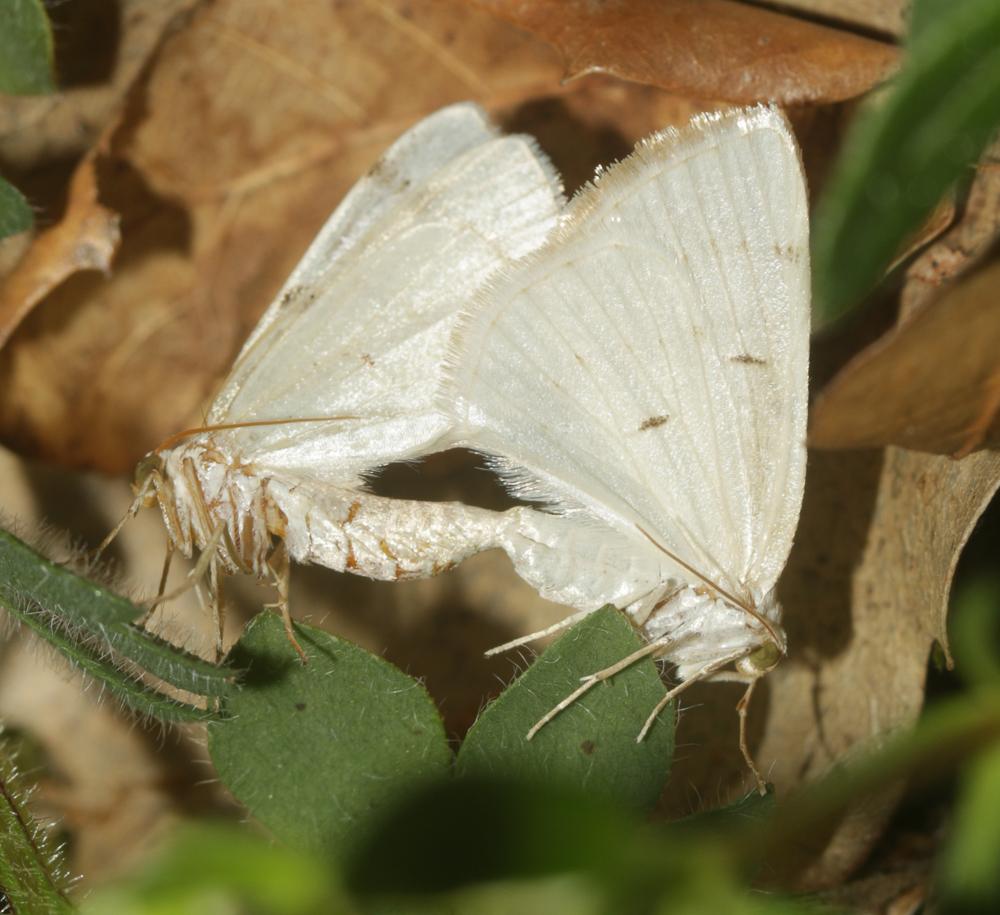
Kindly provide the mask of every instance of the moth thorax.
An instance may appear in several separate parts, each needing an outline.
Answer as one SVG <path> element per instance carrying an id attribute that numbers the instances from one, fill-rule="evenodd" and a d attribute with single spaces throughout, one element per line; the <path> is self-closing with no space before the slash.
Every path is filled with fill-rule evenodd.
<path id="1" fill-rule="evenodd" d="M 722 657 L 745 654 L 740 663 L 740 670 L 753 658 L 752 672 L 755 676 L 764 667 L 773 666 L 783 652 L 783 633 L 779 623 L 780 609 L 770 596 L 764 597 L 757 606 L 756 615 L 701 587 L 687 586 L 676 591 L 652 613 L 642 626 L 647 638 L 667 641 L 664 657 L 677 667 L 678 675 L 683 678 L 697 672 L 705 665 Z M 771 661 L 772 648 L 775 659 Z"/>

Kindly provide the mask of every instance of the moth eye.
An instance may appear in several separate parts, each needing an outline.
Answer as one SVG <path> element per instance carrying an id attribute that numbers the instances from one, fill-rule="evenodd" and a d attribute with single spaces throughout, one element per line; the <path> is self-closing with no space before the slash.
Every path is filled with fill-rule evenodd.
<path id="1" fill-rule="evenodd" d="M 777 665 L 781 658 L 781 653 L 777 645 L 773 641 L 768 641 L 753 651 L 747 658 L 749 665 L 756 671 L 764 673 L 771 670 Z"/>

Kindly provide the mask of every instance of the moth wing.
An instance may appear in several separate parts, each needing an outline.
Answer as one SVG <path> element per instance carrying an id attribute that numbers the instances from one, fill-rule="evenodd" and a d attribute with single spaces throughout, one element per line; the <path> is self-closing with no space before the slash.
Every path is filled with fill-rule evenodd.
<path id="1" fill-rule="evenodd" d="M 471 446 L 497 457 L 499 468 L 516 494 L 545 501 L 554 512 L 597 517 L 631 538 L 637 551 L 653 550 L 651 539 L 715 583 L 752 598 L 752 589 L 769 590 L 787 559 L 798 517 L 804 482 L 809 309 L 808 228 L 805 184 L 797 148 L 786 121 L 778 111 L 764 107 L 697 119 L 685 131 L 656 134 L 574 200 L 561 227 L 538 253 L 488 285 L 457 327 L 440 404 L 453 410 L 459 432 Z M 681 580 L 699 584 L 682 565 L 672 564 Z"/>
<path id="2" fill-rule="evenodd" d="M 244 427 L 224 433 L 242 458 L 275 469 L 298 470 L 327 479 L 350 480 L 371 467 L 431 450 L 448 435 L 449 423 L 433 405 L 438 376 L 455 317 L 480 285 L 501 266 L 537 248 L 553 228 L 563 203 L 559 183 L 549 162 L 531 141 L 520 136 L 498 137 L 477 106 L 466 103 L 437 112 L 406 133 L 348 195 L 330 219 L 248 341 L 207 419 L 212 424 L 340 416 L 330 422 Z"/>

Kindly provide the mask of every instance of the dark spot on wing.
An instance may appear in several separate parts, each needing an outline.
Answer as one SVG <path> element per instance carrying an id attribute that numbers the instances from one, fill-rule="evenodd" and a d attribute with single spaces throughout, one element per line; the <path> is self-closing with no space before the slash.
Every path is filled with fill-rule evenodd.
<path id="1" fill-rule="evenodd" d="M 644 431 L 662 426 L 669 420 L 669 416 L 666 415 L 650 416 L 642 422 L 639 427 L 639 431 Z"/>
<path id="2" fill-rule="evenodd" d="M 791 244 L 775 244 L 773 250 L 776 257 L 791 262 L 797 262 L 799 259 L 799 250 L 798 246 Z"/>
<path id="3" fill-rule="evenodd" d="M 298 283 L 283 293 L 281 300 L 281 308 L 288 308 L 293 306 L 303 309 L 312 303 L 317 298 L 318 292 L 313 288 L 311 289 Z"/>
<path id="4" fill-rule="evenodd" d="M 385 185 L 398 191 L 406 190 L 411 183 L 409 179 L 402 176 L 397 167 L 390 161 L 381 157 L 368 172 L 367 177 L 373 181 Z"/>
<path id="5" fill-rule="evenodd" d="M 744 353 L 736 356 L 730 357 L 730 361 L 733 362 L 747 365 L 764 366 L 768 364 L 767 360 L 758 358 L 746 353 Z"/>

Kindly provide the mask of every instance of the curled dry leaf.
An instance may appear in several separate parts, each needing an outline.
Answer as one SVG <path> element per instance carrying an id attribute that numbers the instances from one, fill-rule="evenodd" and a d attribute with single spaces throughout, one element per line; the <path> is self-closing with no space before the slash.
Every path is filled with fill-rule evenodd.
<path id="1" fill-rule="evenodd" d="M 891 443 L 916 450 L 960 456 L 979 448 L 1000 443 L 1000 308 L 996 292 L 1000 276 L 1000 265 L 994 262 L 970 273 L 970 268 L 991 245 L 1000 229 L 1000 173 L 994 160 L 999 150 L 995 149 L 985 159 L 972 184 L 962 221 L 909 266 L 902 304 L 904 321 L 849 362 L 815 399 L 810 418 L 810 443 L 821 448 L 875 447 Z"/>
<path id="2" fill-rule="evenodd" d="M 914 722 L 922 706 L 928 657 L 935 640 L 945 645 L 945 621 L 952 578 L 959 555 L 976 522 L 1000 484 L 1000 455 L 988 451 L 960 461 L 890 447 L 883 451 L 811 453 L 805 506 L 792 560 L 781 584 L 791 648 L 791 658 L 772 675 L 767 720 L 758 758 L 780 790 L 819 775 L 851 755 L 877 748 L 885 736 Z M 898 799 L 891 793 L 851 808 L 833 831 L 782 864 L 805 887 L 833 886 L 854 871 L 878 840 Z"/>
<path id="3" fill-rule="evenodd" d="M 960 456 L 980 447 L 996 447 L 1000 442 L 1000 297 L 1000 264 L 994 263 L 955 285 L 913 317 L 859 355 L 829 384 L 813 407 L 810 440 L 814 446 L 829 448 L 870 447 L 891 443 L 916 450 Z"/>
<path id="4" fill-rule="evenodd" d="M 858 26 L 898 37 L 904 35 L 911 0 L 777 0 L 777 2 L 761 4 L 822 17 L 850 25 Z M 759 2 L 759 0 L 749 0 L 749 2 Z"/>
<path id="5" fill-rule="evenodd" d="M 895 68 L 898 55 L 893 46 L 835 29 L 730 0 L 629 0 L 617 3 L 595 3 L 590 0 L 542 0 L 528 4 L 517 0 L 475 0 L 480 5 L 549 41 L 563 55 L 567 80 L 597 71 L 697 98 L 746 103 L 769 99 L 788 105 L 827 103 L 854 98 L 886 78 Z"/>
<path id="6" fill-rule="evenodd" d="M 335 4 L 312 0 L 291 6 L 272 0 L 224 1 L 200 7 L 164 42 L 152 68 L 130 94 L 123 123 L 113 134 L 101 179 L 102 200 L 122 214 L 123 243 L 110 283 L 79 277 L 61 286 L 22 324 L 0 361 L 0 378 L 7 395 L 0 406 L 0 434 L 16 448 L 65 464 L 123 472 L 167 434 L 198 420 L 198 410 L 275 291 L 343 193 L 409 123 L 442 105 L 469 97 L 498 104 L 513 103 L 554 84 L 560 69 L 547 46 L 459 1 Z"/>
<path id="7" fill-rule="evenodd" d="M 120 240 L 118 215 L 100 203 L 98 197 L 96 160 L 99 153 L 95 150 L 80 163 L 71 181 L 66 211 L 59 223 L 39 234 L 10 273 L 0 282 L 0 349 L 5 344 L 18 325 L 37 303 L 70 275 L 79 271 L 96 270 L 106 273 L 110 271 L 111 260 Z"/>

